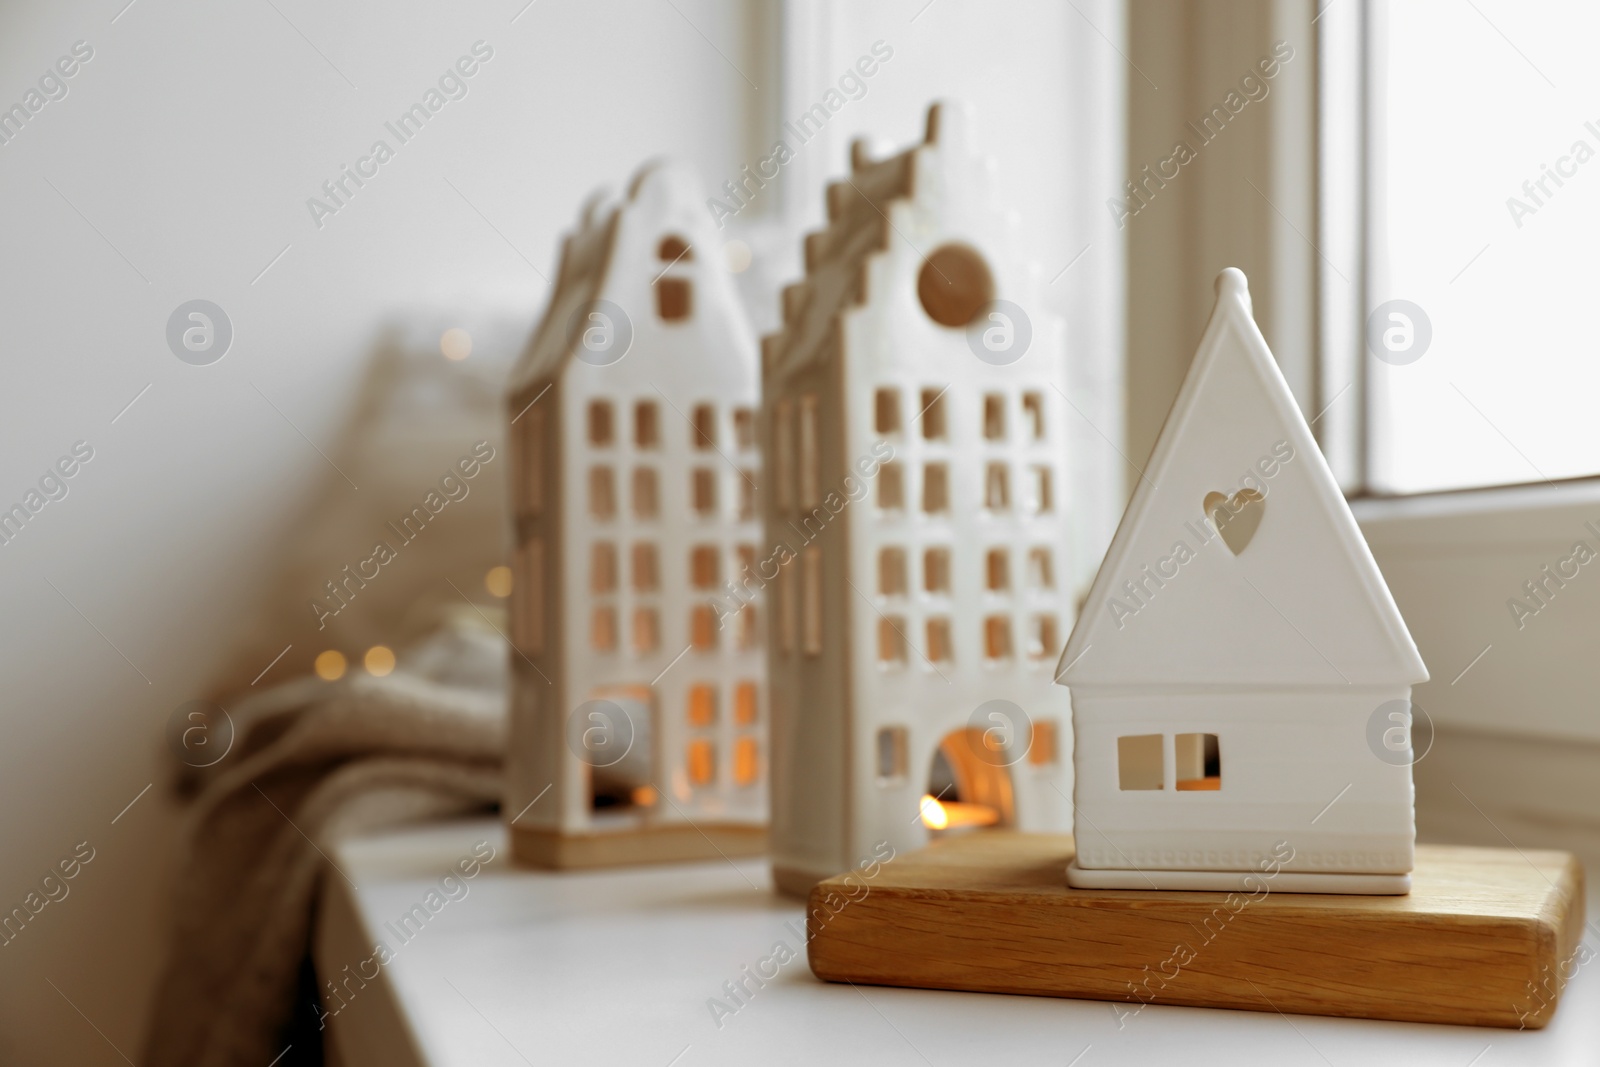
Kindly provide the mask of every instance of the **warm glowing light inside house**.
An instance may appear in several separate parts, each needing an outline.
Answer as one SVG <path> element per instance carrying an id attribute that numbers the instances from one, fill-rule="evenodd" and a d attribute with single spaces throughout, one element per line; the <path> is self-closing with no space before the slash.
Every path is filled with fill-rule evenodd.
<path id="1" fill-rule="evenodd" d="M 634 805 L 641 807 L 647 807 L 652 806 L 657 802 L 658 796 L 656 789 L 647 785 L 635 787 L 631 793 L 631 799 Z"/>
<path id="2" fill-rule="evenodd" d="M 484 581 L 486 590 L 492 595 L 498 598 L 504 598 L 510 596 L 513 588 L 513 578 L 511 568 L 504 565 L 499 565 L 492 568 L 486 573 Z"/>
<path id="3" fill-rule="evenodd" d="M 325 650 L 317 656 L 314 662 L 314 672 L 322 679 L 326 681 L 335 681 L 342 677 L 346 669 L 346 658 L 342 653 L 336 650 Z"/>
<path id="4" fill-rule="evenodd" d="M 393 670 L 396 663 L 394 653 L 386 646 L 378 645 L 372 647 L 366 652 L 363 662 L 365 669 L 371 674 L 378 677 L 386 676 Z"/>
<path id="5" fill-rule="evenodd" d="M 987 827 L 996 825 L 999 820 L 999 811 L 987 805 L 956 801 L 941 801 L 931 795 L 924 795 L 920 803 L 921 819 L 925 826 L 934 830 L 942 830 L 965 827 Z"/>

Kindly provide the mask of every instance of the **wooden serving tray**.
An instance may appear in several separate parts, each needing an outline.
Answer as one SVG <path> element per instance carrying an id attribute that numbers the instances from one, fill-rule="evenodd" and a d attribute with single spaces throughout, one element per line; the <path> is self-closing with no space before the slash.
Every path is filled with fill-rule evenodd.
<path id="1" fill-rule="evenodd" d="M 1583 870 L 1566 852 L 1418 845 L 1411 894 L 1404 896 L 1343 896 L 1282 893 L 1246 894 L 1071 889 L 1063 872 L 1074 851 L 1071 836 L 985 831 L 946 839 L 888 862 L 869 880 L 861 871 L 819 882 L 808 899 L 809 964 L 823 981 L 1121 1001 L 1119 1013 L 1150 1003 L 1517 1028 L 1541 1028 L 1552 1017 L 1563 982 L 1572 972 L 1584 921 Z"/>

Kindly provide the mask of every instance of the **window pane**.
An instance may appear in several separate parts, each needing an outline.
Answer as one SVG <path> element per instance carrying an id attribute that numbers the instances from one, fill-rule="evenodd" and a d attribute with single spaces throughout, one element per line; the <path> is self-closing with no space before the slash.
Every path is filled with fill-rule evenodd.
<path id="1" fill-rule="evenodd" d="M 1593 254 L 1592 237 L 1600 228 L 1600 138 L 1589 125 L 1600 84 L 1600 68 L 1589 53 L 1600 34 L 1600 5 L 1572 0 L 1533 5 L 1484 0 L 1477 4 L 1380 3 L 1378 133 L 1373 179 L 1376 218 L 1371 296 L 1360 312 L 1367 325 L 1365 364 L 1371 391 L 1371 482 L 1379 491 L 1408 492 L 1589 475 L 1600 472 L 1600 436 L 1590 432 L 1592 399 L 1600 384 L 1588 310 L 1600 285 L 1600 258 Z M 1388 304 L 1407 300 L 1423 313 Z"/>

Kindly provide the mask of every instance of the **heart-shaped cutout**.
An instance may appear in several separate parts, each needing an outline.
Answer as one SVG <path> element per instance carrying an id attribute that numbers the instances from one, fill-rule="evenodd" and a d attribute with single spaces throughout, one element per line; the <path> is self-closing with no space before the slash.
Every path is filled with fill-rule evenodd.
<path id="1" fill-rule="evenodd" d="M 1265 509 L 1265 498 L 1259 491 L 1246 488 L 1234 494 L 1231 499 L 1221 492 L 1209 492 L 1204 499 L 1204 509 L 1229 549 L 1237 556 L 1249 545 L 1262 521 Z"/>

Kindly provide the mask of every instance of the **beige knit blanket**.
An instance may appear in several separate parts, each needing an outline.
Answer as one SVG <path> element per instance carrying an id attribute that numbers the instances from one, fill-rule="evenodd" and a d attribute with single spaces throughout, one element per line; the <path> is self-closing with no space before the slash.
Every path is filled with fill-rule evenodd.
<path id="1" fill-rule="evenodd" d="M 332 685 L 312 679 L 291 682 L 232 710 L 237 746 L 196 798 L 176 876 L 171 953 L 154 999 L 147 1047 L 139 1062 L 147 1067 L 266 1067 L 291 1044 L 300 1045 L 278 1065 L 321 1060 L 315 1027 L 304 1029 L 311 998 L 304 976 L 318 889 L 327 876 L 332 843 L 344 835 L 385 825 L 485 808 L 500 801 L 506 730 L 502 678 L 470 686 L 399 672 L 382 679 L 360 676 Z"/>

